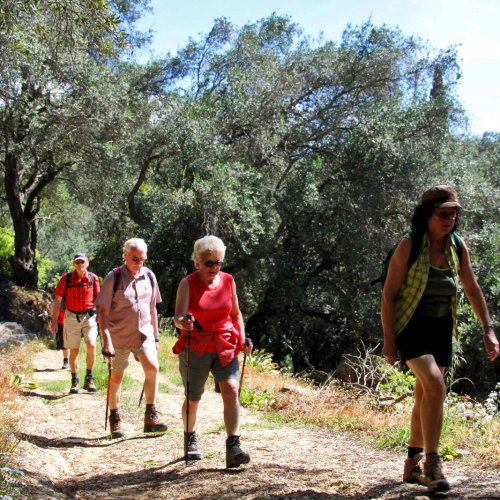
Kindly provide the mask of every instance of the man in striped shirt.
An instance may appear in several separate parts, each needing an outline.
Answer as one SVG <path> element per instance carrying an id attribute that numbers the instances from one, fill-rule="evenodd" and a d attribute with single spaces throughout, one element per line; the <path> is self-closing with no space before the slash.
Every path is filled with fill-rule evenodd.
<path id="1" fill-rule="evenodd" d="M 98 333 L 96 315 L 95 300 L 100 291 L 99 279 L 96 275 L 87 271 L 89 263 L 88 257 L 82 253 L 77 253 L 73 259 L 74 272 L 63 274 L 55 290 L 54 306 L 51 327 L 53 333 L 57 332 L 57 318 L 63 299 L 65 305 L 64 328 L 64 346 L 70 349 L 69 360 L 72 381 L 70 393 L 74 394 L 79 392 L 78 363 L 78 356 L 82 336 L 85 340 L 87 349 L 86 362 L 86 375 L 83 388 L 89 392 L 96 392 L 96 387 L 93 380 L 92 372 L 95 360 L 95 347 Z"/>

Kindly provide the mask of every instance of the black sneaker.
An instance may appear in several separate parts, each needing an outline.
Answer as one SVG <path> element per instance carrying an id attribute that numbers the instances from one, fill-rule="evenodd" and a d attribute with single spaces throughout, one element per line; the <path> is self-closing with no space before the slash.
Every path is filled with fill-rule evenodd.
<path id="1" fill-rule="evenodd" d="M 195 432 L 188 433 L 184 433 L 184 440 L 185 460 L 201 460 L 202 456 L 198 448 L 198 443 L 197 436 Z"/>
<path id="2" fill-rule="evenodd" d="M 250 462 L 250 458 L 249 454 L 245 452 L 241 449 L 240 444 L 239 436 L 229 436 L 226 441 L 226 468 L 234 468 L 238 467 L 243 464 L 246 464 Z"/>
<path id="3" fill-rule="evenodd" d="M 71 394 L 75 394 L 79 393 L 79 380 L 77 379 L 73 379 L 71 384 L 70 393 Z"/>
<path id="4" fill-rule="evenodd" d="M 93 380 L 93 377 L 86 377 L 85 379 L 83 388 L 87 391 L 93 393 L 97 392 L 97 388 L 96 387 Z"/>

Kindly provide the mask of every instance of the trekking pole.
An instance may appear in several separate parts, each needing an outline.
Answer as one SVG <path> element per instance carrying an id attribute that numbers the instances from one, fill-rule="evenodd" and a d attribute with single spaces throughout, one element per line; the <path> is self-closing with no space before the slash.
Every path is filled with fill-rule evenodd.
<path id="1" fill-rule="evenodd" d="M 112 366 L 112 358 L 110 357 L 108 361 L 108 375 L 107 396 L 106 401 L 105 422 L 105 430 L 107 430 L 107 426 L 109 409 L 110 389 L 110 382 Z"/>
<path id="2" fill-rule="evenodd" d="M 189 379 L 190 357 L 190 346 L 191 334 L 190 330 L 186 330 L 187 332 L 187 348 L 186 359 L 187 363 L 186 380 L 186 397 L 185 395 L 186 403 L 186 428 L 185 433 L 184 440 L 185 462 L 187 467 L 188 459 L 188 451 L 187 446 L 188 442 L 189 416 Z M 192 320 L 194 325 L 197 330 L 201 331 L 202 327 L 200 323 L 195 319 L 194 319 L 191 313 L 186 313 L 185 318 Z"/>
<path id="3" fill-rule="evenodd" d="M 244 353 L 243 363 L 242 366 L 242 370 L 241 374 L 239 387 L 238 392 L 238 401 L 240 398 L 240 394 L 242 386 L 244 374 L 245 367 L 246 363 L 247 355 L 248 354 Z M 251 339 L 250 337 L 246 337 L 245 340 L 245 345 L 248 346 L 251 344 Z"/>
<path id="4" fill-rule="evenodd" d="M 190 358 L 190 347 L 191 331 L 187 330 L 187 359 L 186 382 L 186 423 L 185 427 L 186 427 L 184 439 L 185 464 L 187 467 L 188 461 L 188 451 L 187 446 L 188 442 L 189 422 L 189 380 Z"/>
<path id="5" fill-rule="evenodd" d="M 144 393 L 144 385 L 145 385 L 144 383 L 140 396 L 138 406 L 139 408 L 141 405 Z"/>

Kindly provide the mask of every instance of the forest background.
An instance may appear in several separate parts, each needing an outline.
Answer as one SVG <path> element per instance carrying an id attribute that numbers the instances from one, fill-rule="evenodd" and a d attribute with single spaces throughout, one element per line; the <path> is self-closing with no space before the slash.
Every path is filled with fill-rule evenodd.
<path id="1" fill-rule="evenodd" d="M 335 371 L 345 354 L 373 348 L 382 341 L 379 310 L 381 288 L 369 283 L 379 275 L 386 251 L 405 232 L 419 193 L 431 184 L 445 182 L 456 187 L 465 208 L 459 232 L 470 246 L 475 270 L 495 321 L 499 315 L 499 133 L 471 136 L 456 90 L 461 74 L 455 48 L 434 49 L 415 36 L 406 36 L 397 28 L 366 23 L 346 27 L 340 41 L 310 40 L 290 18 L 274 15 L 236 28 L 228 18 L 217 19 L 209 33 L 193 38 L 176 53 L 144 63 L 137 62 L 136 51 L 148 43 L 148 34 L 137 31 L 136 22 L 148 7 L 148 0 L 5 0 L 0 7 L 0 170 L 4 190 L 0 194 L 0 273 L 22 286 L 39 287 L 51 292 L 77 250 L 89 253 L 92 270 L 102 277 L 121 261 L 122 242 L 131 237 L 143 237 L 149 245 L 147 264 L 157 275 L 163 300 L 158 312 L 165 318 L 172 316 L 178 280 L 194 269 L 190 257 L 194 240 L 208 233 L 219 235 L 228 247 L 224 269 L 234 275 L 246 327 L 256 346 L 273 353 L 276 362 L 294 371 Z M 500 378 L 500 366 L 486 361 L 481 340 L 481 329 L 466 301 L 462 300 L 459 338 L 456 343 L 455 390 L 478 395 L 490 392 Z"/>

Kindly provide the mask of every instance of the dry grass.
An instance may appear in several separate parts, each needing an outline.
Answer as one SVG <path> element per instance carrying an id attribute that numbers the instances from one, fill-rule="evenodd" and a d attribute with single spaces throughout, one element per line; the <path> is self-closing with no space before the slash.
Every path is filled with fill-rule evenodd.
<path id="1" fill-rule="evenodd" d="M 266 411 L 282 422 L 330 428 L 334 430 L 346 430 L 384 446 L 404 448 L 407 442 L 413 398 L 407 398 L 397 405 L 381 405 L 375 394 L 360 389 L 333 384 L 319 389 L 306 381 L 275 373 L 263 373 L 250 366 L 246 368 L 245 375 L 244 388 L 258 392 L 266 391 L 271 393 Z M 500 468 L 500 420 L 496 417 L 489 421 L 485 420 L 473 422 L 451 416 L 446 423 L 441 442 L 444 450 L 456 451 L 458 457 L 461 451 L 465 451 L 469 459 L 481 467 L 490 468 Z"/>
<path id="2" fill-rule="evenodd" d="M 13 457 L 13 452 L 18 443 L 15 437 L 15 433 L 18 429 L 19 422 L 18 413 L 20 402 L 20 393 L 22 388 L 20 383 L 25 375 L 31 375 L 33 371 L 33 367 L 31 363 L 34 353 L 45 348 L 41 342 L 33 342 L 25 345 L 15 346 L 6 353 L 0 354 L 0 366 L 2 366 L 0 373 L 0 465 L 5 466 Z"/>

